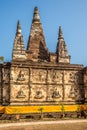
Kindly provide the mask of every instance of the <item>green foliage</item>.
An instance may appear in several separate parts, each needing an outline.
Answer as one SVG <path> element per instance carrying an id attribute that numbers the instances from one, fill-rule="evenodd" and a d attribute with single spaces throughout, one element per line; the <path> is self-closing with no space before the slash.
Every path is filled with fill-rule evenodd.
<path id="1" fill-rule="evenodd" d="M 61 104 L 61 111 L 64 112 L 65 110 L 64 106 L 65 105 Z"/>
<path id="2" fill-rule="evenodd" d="M 0 63 L 3 63 L 4 61 L 4 57 L 2 56 L 0 56 Z"/>
<path id="3" fill-rule="evenodd" d="M 65 114 L 64 115 L 65 111 L 64 104 L 61 104 L 61 111 L 62 113 L 61 118 L 64 118 Z"/>
<path id="4" fill-rule="evenodd" d="M 41 107 L 41 108 L 38 109 L 38 110 L 40 113 L 40 118 L 43 119 L 43 109 L 45 109 Z"/>
<path id="5" fill-rule="evenodd" d="M 80 105 L 78 105 L 77 107 L 77 111 L 78 113 L 81 109 Z"/>
<path id="6" fill-rule="evenodd" d="M 39 108 L 38 111 L 40 111 L 42 113 L 43 112 L 43 108 Z"/>

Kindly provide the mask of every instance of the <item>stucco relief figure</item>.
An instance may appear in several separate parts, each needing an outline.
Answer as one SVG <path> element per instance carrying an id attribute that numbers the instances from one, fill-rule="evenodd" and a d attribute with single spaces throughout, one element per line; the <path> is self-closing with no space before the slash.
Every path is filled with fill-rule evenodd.
<path id="1" fill-rule="evenodd" d="M 56 71 L 55 73 L 53 73 L 52 77 L 52 81 L 54 81 L 59 77 L 56 75 Z"/>
<path id="2" fill-rule="evenodd" d="M 18 92 L 16 97 L 19 98 L 25 98 L 26 97 L 23 91 L 23 90 L 20 89 Z"/>
<path id="3" fill-rule="evenodd" d="M 43 81 L 42 82 L 46 80 L 45 77 L 45 72 L 39 72 L 39 81 Z"/>
<path id="4" fill-rule="evenodd" d="M 75 82 L 76 81 L 76 77 L 75 72 L 74 74 L 73 72 L 69 74 L 70 80 L 69 78 L 69 82 Z"/>
<path id="5" fill-rule="evenodd" d="M 24 74 L 20 69 L 20 72 L 19 72 L 17 80 L 22 81 L 26 80 L 25 79 L 24 76 Z"/>
<path id="6" fill-rule="evenodd" d="M 58 83 L 62 83 L 62 79 L 63 75 L 62 71 L 59 72 L 58 70 L 49 70 L 48 73 L 48 82 L 52 82 L 56 83 L 54 82 Z"/>
<path id="7" fill-rule="evenodd" d="M 52 70 L 51 74 L 52 82 L 56 82 L 54 81 L 58 80 L 59 76 L 58 76 L 56 71 L 54 70 Z"/>
<path id="8" fill-rule="evenodd" d="M 9 70 L 5 70 L 3 69 L 2 73 L 3 71 L 3 80 L 4 82 L 8 82 L 9 78 L 9 72 L 10 74 Z"/>
<path id="9" fill-rule="evenodd" d="M 77 72 L 76 75 L 77 83 L 82 83 L 83 81 L 83 76 L 81 72 Z"/>
<path id="10" fill-rule="evenodd" d="M 40 70 L 32 70 L 31 79 L 31 81 L 36 83 L 37 82 L 44 82 L 45 84 L 46 80 L 46 71 Z"/>
<path id="11" fill-rule="evenodd" d="M 39 80 L 42 81 L 43 79 L 42 80 L 42 75 L 40 71 L 39 74 Z"/>
<path id="12" fill-rule="evenodd" d="M 35 94 L 35 97 L 34 98 L 40 99 L 44 97 L 42 93 L 42 91 L 38 90 L 37 90 Z"/>
<path id="13" fill-rule="evenodd" d="M 75 98 L 75 89 L 71 87 L 69 95 L 69 98 Z"/>
<path id="14" fill-rule="evenodd" d="M 55 90 L 52 95 L 52 98 L 60 98 L 61 96 L 59 92 L 60 91 Z"/>

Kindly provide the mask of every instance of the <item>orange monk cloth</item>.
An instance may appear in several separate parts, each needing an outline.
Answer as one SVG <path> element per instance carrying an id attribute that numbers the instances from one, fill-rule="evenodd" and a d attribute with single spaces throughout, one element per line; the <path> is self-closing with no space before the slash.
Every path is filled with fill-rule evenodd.
<path id="1" fill-rule="evenodd" d="M 40 106 L 0 106 L 0 113 L 11 114 L 25 114 L 36 113 L 40 113 L 41 112 L 45 113 L 48 112 L 46 113 L 51 112 L 72 112 L 84 110 L 87 110 L 87 106 L 85 105 L 51 105 L 47 106 L 49 105 L 43 105 L 45 106 L 38 105 Z"/>
<path id="2" fill-rule="evenodd" d="M 70 111 L 77 111 L 77 105 L 63 105 L 65 106 L 61 105 L 63 106 L 59 105 L 54 106 L 56 105 L 51 105 L 49 106 L 6 106 L 5 109 L 5 114 L 23 114 L 36 113 L 40 113 L 42 110 L 43 114 L 45 112 L 55 112 Z"/>

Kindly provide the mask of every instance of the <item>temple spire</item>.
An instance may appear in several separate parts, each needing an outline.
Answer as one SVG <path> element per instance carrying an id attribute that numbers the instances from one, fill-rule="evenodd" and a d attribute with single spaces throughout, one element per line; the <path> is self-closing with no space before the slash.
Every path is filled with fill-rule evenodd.
<path id="1" fill-rule="evenodd" d="M 61 26 L 59 28 L 58 38 L 57 49 L 56 47 L 57 61 L 59 63 L 70 63 L 70 56 L 69 56 L 66 44 L 64 40 Z"/>
<path id="2" fill-rule="evenodd" d="M 33 22 L 40 22 L 40 18 L 38 8 L 36 6 L 34 9 L 33 20 Z"/>
<path id="3" fill-rule="evenodd" d="M 58 39 L 64 39 L 63 36 L 62 30 L 61 26 L 59 26 L 59 30 Z"/>
<path id="4" fill-rule="evenodd" d="M 14 45 L 12 55 L 12 60 L 25 60 L 26 58 L 25 50 L 23 37 L 22 34 L 21 26 L 19 20 L 17 24 L 16 34 L 14 42 Z"/>
<path id="5" fill-rule="evenodd" d="M 18 20 L 16 33 L 17 36 L 21 36 L 22 34 L 21 28 L 20 21 Z"/>
<path id="6" fill-rule="evenodd" d="M 27 48 L 27 54 L 28 60 L 31 60 L 36 62 L 41 61 L 48 61 L 48 56 L 49 56 L 47 47 L 46 46 L 45 38 L 44 35 L 42 25 L 40 21 L 39 12 L 37 7 L 34 8 L 33 18 L 31 26 L 29 38 Z"/>

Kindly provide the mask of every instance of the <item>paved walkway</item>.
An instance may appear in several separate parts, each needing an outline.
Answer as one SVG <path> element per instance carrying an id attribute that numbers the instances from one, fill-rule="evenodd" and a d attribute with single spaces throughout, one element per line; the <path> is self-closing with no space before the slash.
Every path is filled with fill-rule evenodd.
<path id="1" fill-rule="evenodd" d="M 79 123 L 84 122 L 82 123 L 87 123 L 87 119 L 82 119 L 80 120 L 67 120 L 53 121 L 44 121 L 30 122 L 26 122 L 12 123 L 6 123 L 0 124 L 0 128 L 2 128 L 14 126 L 23 126 L 33 125 L 37 125 L 41 124 L 39 125 L 44 124 L 60 124 L 73 123 Z"/>

